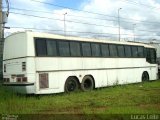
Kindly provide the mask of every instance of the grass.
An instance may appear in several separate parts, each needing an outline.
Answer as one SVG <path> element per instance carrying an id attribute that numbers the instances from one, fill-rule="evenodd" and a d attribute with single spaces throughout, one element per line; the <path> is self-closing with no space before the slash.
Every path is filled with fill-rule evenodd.
<path id="1" fill-rule="evenodd" d="M 0 114 L 40 114 L 38 115 L 46 114 L 44 115 L 57 114 L 74 115 L 74 117 L 78 117 L 78 119 L 81 114 L 88 116 L 87 115 L 95 115 L 94 116 L 91 117 L 98 117 L 96 115 L 100 115 L 107 114 L 107 115 L 118 114 L 122 115 L 127 114 L 160 114 L 160 80 L 156 80 L 158 81 L 149 82 L 134 84 L 118 86 L 111 87 L 98 89 L 88 92 L 79 92 L 67 94 L 68 93 L 50 95 L 32 96 L 18 95 L 7 90 L 4 87 L 0 86 Z"/>

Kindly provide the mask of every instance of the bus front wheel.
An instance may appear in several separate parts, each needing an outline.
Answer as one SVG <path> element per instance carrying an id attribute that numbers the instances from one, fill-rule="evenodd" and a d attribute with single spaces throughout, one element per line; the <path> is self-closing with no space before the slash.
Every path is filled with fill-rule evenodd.
<path id="1" fill-rule="evenodd" d="M 148 72 L 144 71 L 146 72 L 143 72 L 142 77 L 142 82 L 147 81 L 149 81 L 149 77 Z"/>
<path id="2" fill-rule="evenodd" d="M 92 77 L 90 76 L 85 76 L 82 81 L 81 85 L 81 89 L 84 91 L 89 91 L 94 89 L 94 81 Z"/>
<path id="3" fill-rule="evenodd" d="M 65 92 L 68 92 L 66 93 L 77 91 L 79 87 L 77 80 L 75 77 L 71 77 L 67 78 L 67 79 L 65 83 Z"/>

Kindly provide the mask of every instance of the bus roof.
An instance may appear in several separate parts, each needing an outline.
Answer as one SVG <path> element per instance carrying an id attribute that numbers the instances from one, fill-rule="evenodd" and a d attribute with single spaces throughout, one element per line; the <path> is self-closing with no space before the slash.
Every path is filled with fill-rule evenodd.
<path id="1" fill-rule="evenodd" d="M 91 38 L 85 38 L 70 36 L 66 36 L 54 34 L 48 33 L 39 32 L 27 31 L 23 31 L 21 32 L 17 32 L 13 33 L 10 35 L 6 37 L 6 39 L 10 37 L 11 36 L 13 36 L 19 34 L 26 34 L 33 37 L 42 38 L 48 38 L 53 39 L 53 38 L 61 40 L 72 40 L 77 41 L 92 42 L 103 43 L 118 44 L 130 45 L 139 46 L 143 46 L 149 48 L 156 48 L 152 46 L 144 43 L 133 42 L 119 41 L 107 40 L 106 38 L 106 40 Z"/>

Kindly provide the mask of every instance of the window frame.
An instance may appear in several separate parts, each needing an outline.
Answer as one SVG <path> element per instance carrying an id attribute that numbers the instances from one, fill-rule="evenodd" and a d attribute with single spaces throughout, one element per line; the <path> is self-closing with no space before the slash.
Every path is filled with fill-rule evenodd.
<path id="1" fill-rule="evenodd" d="M 49 38 L 34 37 L 35 55 L 37 57 L 84 57 L 97 58 L 146 58 L 146 62 L 147 60 L 150 64 L 151 62 L 152 61 L 147 59 L 150 59 L 146 57 L 149 57 L 145 54 L 151 54 L 150 52 L 148 53 L 148 49 L 153 49 L 154 51 L 154 56 L 156 56 L 156 52 L 154 48 L 146 48 L 146 47 L 138 45 L 136 47 L 136 45 L 118 44 L 106 43 L 92 42 L 86 41 L 88 42 L 83 41 L 69 40 Z M 57 49 L 56 50 L 55 55 L 48 55 L 48 41 L 54 41 L 56 45 L 54 46 L 57 47 L 52 50 Z M 65 42 L 67 43 L 68 51 L 68 55 L 61 55 L 59 49 L 60 51 L 60 45 L 59 47 L 60 42 L 65 43 Z M 38 40 L 43 41 L 44 41 L 44 43 L 45 55 L 38 55 Z M 71 52 L 72 52 L 71 46 L 72 42 L 74 47 L 74 43 L 78 44 L 79 48 L 77 51 L 78 54 L 73 55 Z M 124 52 L 124 56 L 119 54 L 119 49 L 123 49 L 122 48 L 118 48 L 119 46 L 123 46 Z M 86 49 L 88 53 L 87 54 L 89 55 L 83 54 L 86 53 L 83 49 L 84 48 L 83 44 L 88 44 L 89 50 L 88 48 Z M 115 48 L 114 52 L 116 52 L 112 57 L 111 52 L 112 54 L 111 49 Z M 135 57 L 133 54 L 133 50 L 136 50 L 137 53 Z M 98 52 L 95 52 L 96 54 L 94 55 L 94 48 L 97 48 Z M 129 55 L 128 53 L 127 55 L 127 50 L 128 50 L 130 49 Z M 155 62 L 156 61 L 155 57 L 154 58 L 154 60 L 151 60 Z M 143 51 L 143 57 L 142 56 L 142 49 Z M 112 48 L 112 44 L 114 47 Z M 152 57 L 150 55 L 148 56 Z M 42 46 L 43 48 L 43 43 Z M 139 48 L 142 47 L 141 49 Z M 141 55 L 138 54 L 140 53 Z M 49 49 L 51 50 L 53 49 Z M 104 51 L 105 49 L 105 53 Z M 98 44 L 98 47 L 97 46 Z M 135 47 L 137 48 L 134 48 Z M 43 51 L 42 52 L 43 54 Z"/>

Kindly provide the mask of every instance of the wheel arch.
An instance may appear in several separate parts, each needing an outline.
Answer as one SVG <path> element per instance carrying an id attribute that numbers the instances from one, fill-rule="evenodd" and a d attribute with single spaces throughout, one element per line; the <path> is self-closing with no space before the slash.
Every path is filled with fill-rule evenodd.
<path id="1" fill-rule="evenodd" d="M 65 82 L 66 82 L 68 78 L 72 77 L 75 78 L 78 83 L 79 87 L 80 85 L 80 81 L 78 77 L 73 75 L 74 76 L 68 76 L 68 77 Z"/>
<path id="2" fill-rule="evenodd" d="M 144 73 L 145 73 L 149 76 L 147 77 L 150 77 L 150 75 L 148 71 L 143 71 L 142 75 Z"/>

